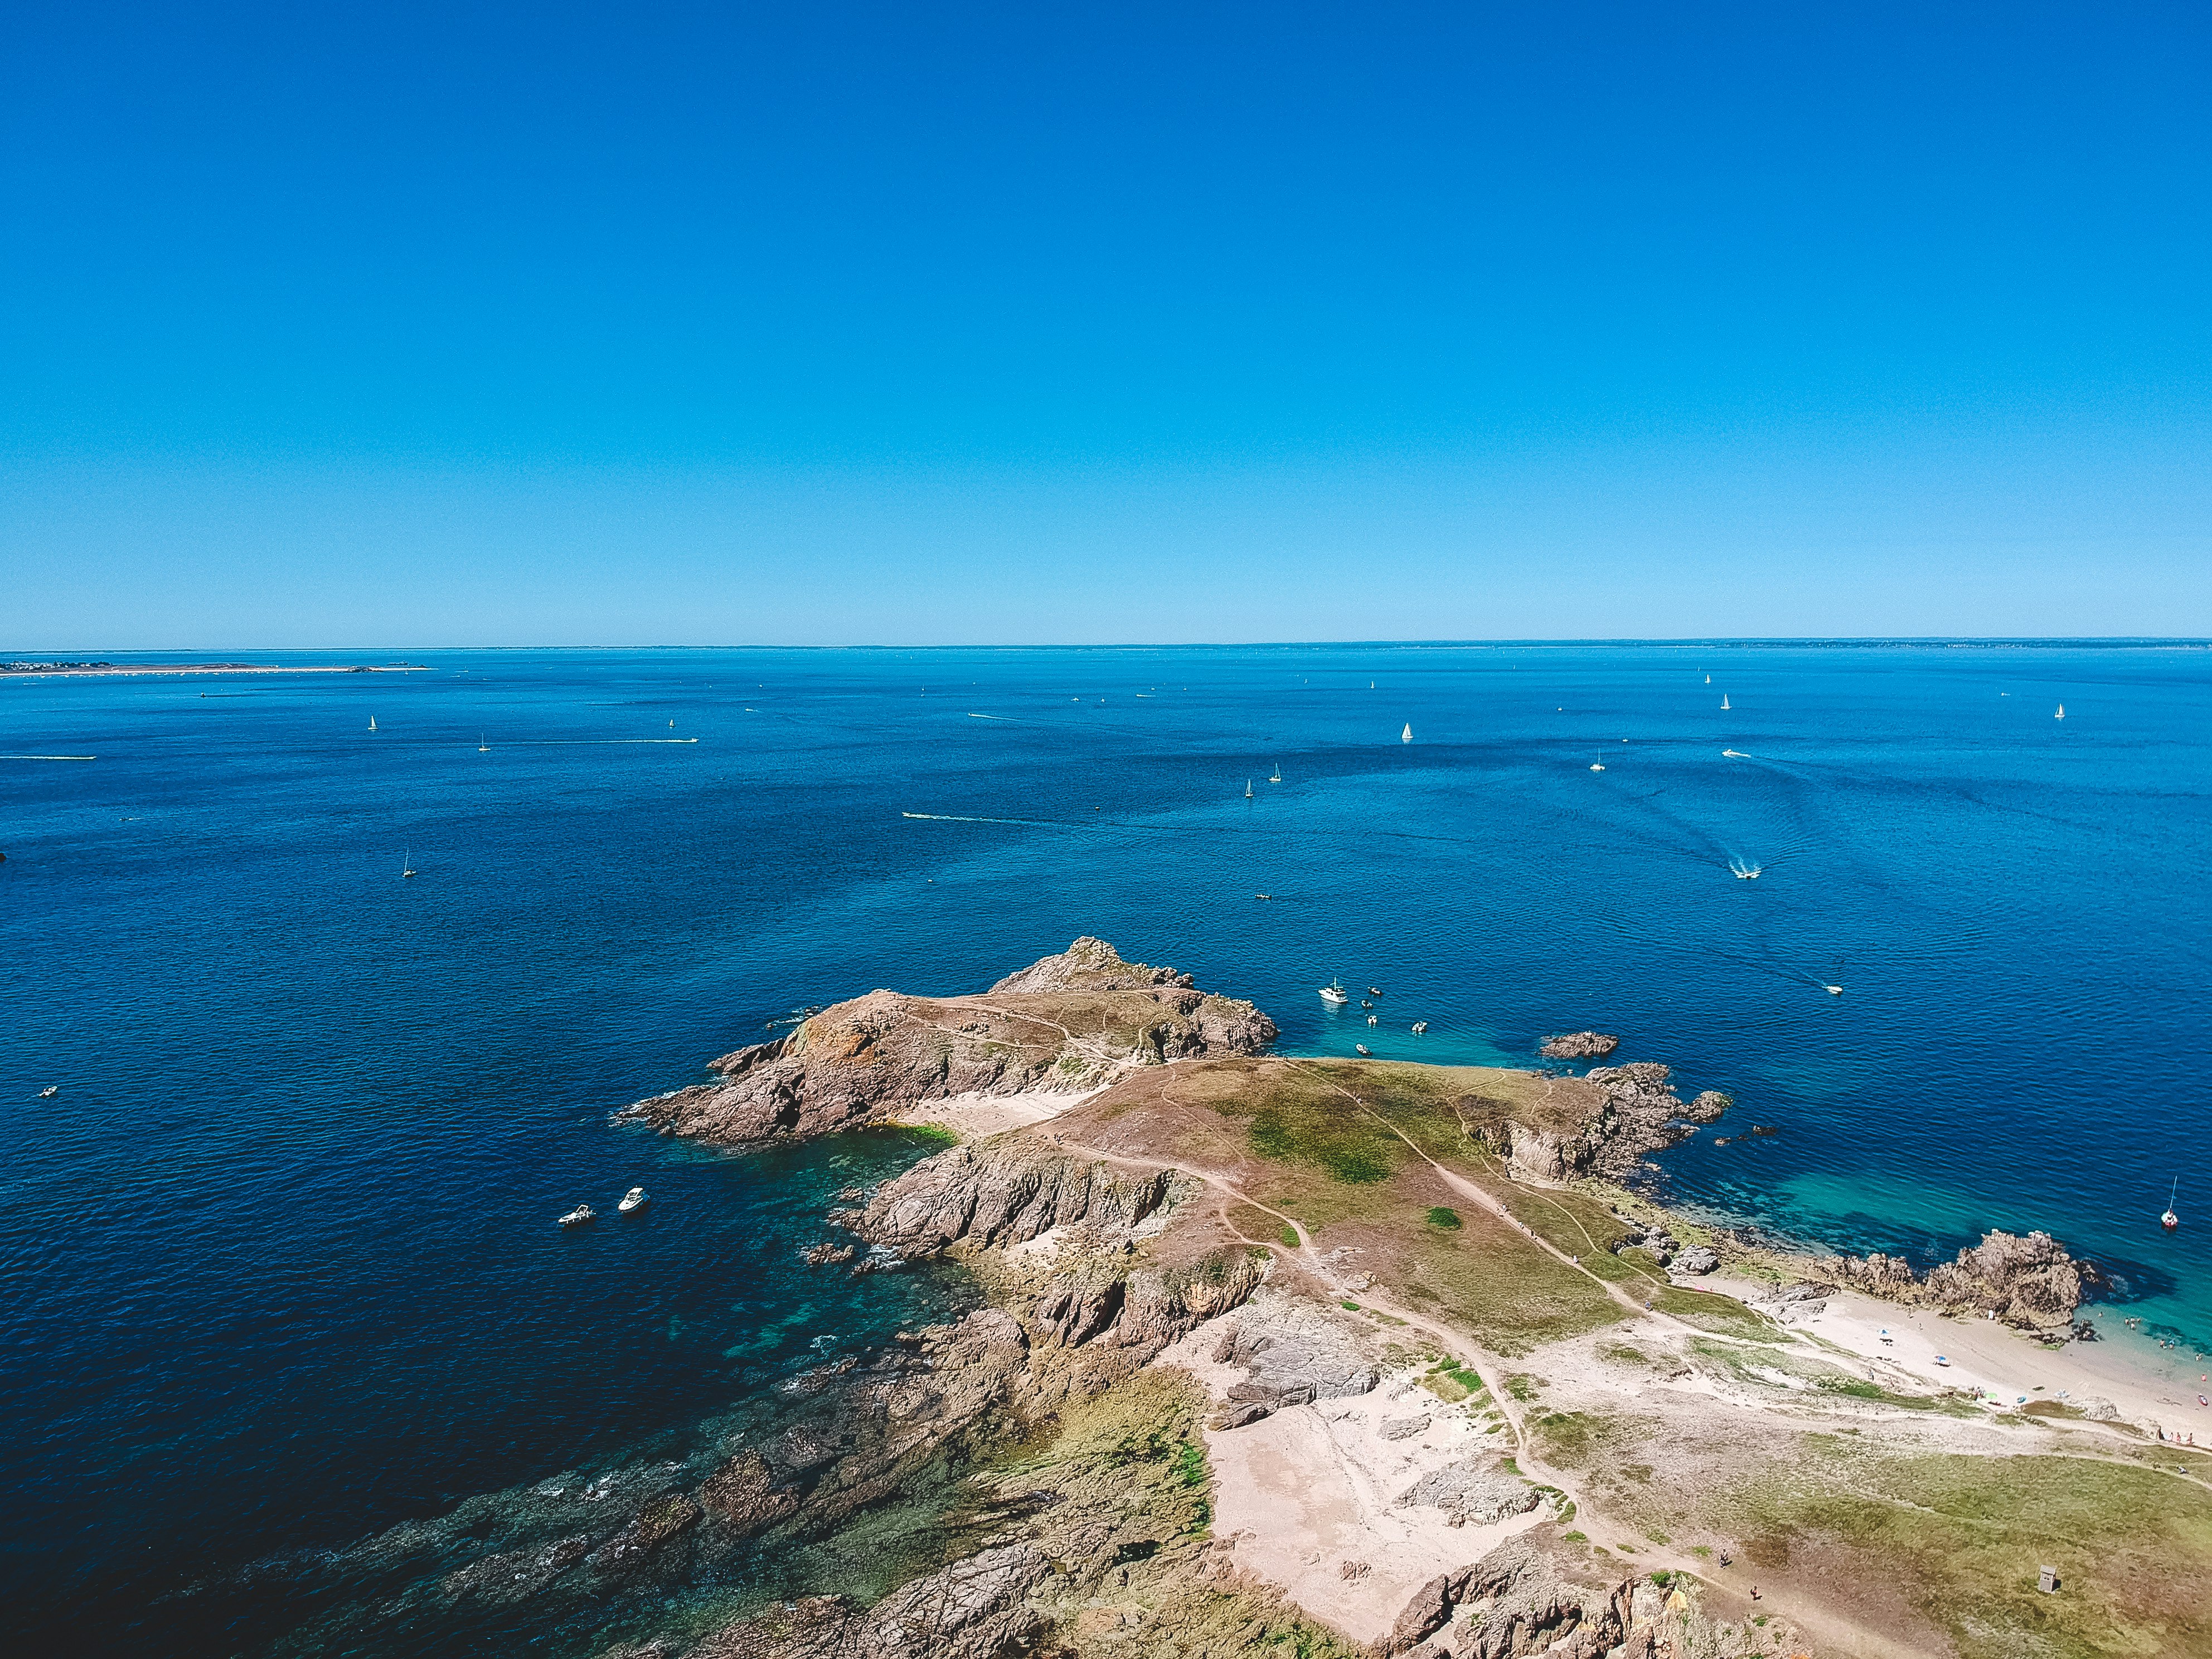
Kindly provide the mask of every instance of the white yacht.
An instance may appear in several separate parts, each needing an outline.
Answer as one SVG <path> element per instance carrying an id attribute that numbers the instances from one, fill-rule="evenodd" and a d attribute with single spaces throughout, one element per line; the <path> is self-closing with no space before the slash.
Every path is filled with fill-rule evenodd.
<path id="1" fill-rule="evenodd" d="M 1401 743 L 1410 744 L 1413 740 L 1413 735 L 1409 721 L 1405 726 L 1401 733 Z"/>
<path id="2" fill-rule="evenodd" d="M 1728 697 L 1725 693 L 1720 708 L 1724 711 L 1729 710 L 1731 706 Z"/>
<path id="3" fill-rule="evenodd" d="M 49 1085 L 40 1091 L 40 1098 L 43 1099 L 53 1097 L 58 1093 L 58 1085 Z"/>
<path id="4" fill-rule="evenodd" d="M 1279 783 L 1284 781 L 1280 772 L 1279 763 L 1278 762 L 1268 781 L 1272 783 Z"/>
<path id="5" fill-rule="evenodd" d="M 1348 1002 L 1349 997 L 1339 981 L 1333 981 L 1330 984 L 1319 988 L 1319 994 L 1324 1001 L 1334 1006 L 1343 1006 Z"/>
<path id="6" fill-rule="evenodd" d="M 556 1224 L 565 1228 L 587 1224 L 596 1219 L 596 1213 L 588 1204 L 583 1204 L 556 1218 Z"/>
<path id="7" fill-rule="evenodd" d="M 2054 718 L 2063 720 L 2065 717 L 2065 710 L 2062 702 L 2057 707 Z"/>
<path id="8" fill-rule="evenodd" d="M 1593 763 L 1589 769 L 1595 772 L 1601 772 L 1607 769 L 1601 763 Z"/>
<path id="9" fill-rule="evenodd" d="M 1364 1057 L 1370 1057 L 1370 1052 L 1364 1043 L 1355 1043 L 1356 1053 Z"/>
<path id="10" fill-rule="evenodd" d="M 1738 758 L 1749 757 L 1742 751 L 1737 751 L 1731 749 L 1725 749 L 1723 752 L 1723 757 L 1734 757 Z"/>
<path id="11" fill-rule="evenodd" d="M 652 1201 L 645 1189 L 641 1187 L 632 1187 L 618 1202 L 618 1212 L 627 1215 L 634 1213 L 646 1207 Z"/>
<path id="12" fill-rule="evenodd" d="M 368 722 L 368 730 L 372 732 L 376 732 L 378 728 L 374 715 Z"/>

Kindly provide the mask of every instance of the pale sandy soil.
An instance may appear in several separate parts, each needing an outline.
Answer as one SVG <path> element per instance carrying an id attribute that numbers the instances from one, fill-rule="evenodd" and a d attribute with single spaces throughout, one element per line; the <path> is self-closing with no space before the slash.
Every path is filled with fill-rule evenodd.
<path id="1" fill-rule="evenodd" d="M 1828 1300 L 1825 1313 L 1794 1325 L 1875 1362 L 1887 1362 L 1932 1387 L 1981 1388 L 2012 1410 L 2026 1401 L 2054 1401 L 2074 1406 L 2092 1396 L 2110 1400 L 2122 1418 L 2153 1434 L 2196 1435 L 2199 1444 L 2212 1445 L 2212 1409 L 2197 1405 L 2198 1392 L 2212 1399 L 2212 1380 L 2197 1380 L 2203 1365 L 2160 1367 L 2146 1362 L 2135 1342 L 2111 1340 L 2048 1350 L 2022 1334 L 1995 1322 L 1910 1309 L 1852 1292 L 1841 1292 Z M 1949 1360 L 1948 1367 L 1933 1363 L 1939 1353 Z"/>
<path id="2" fill-rule="evenodd" d="M 1215 1535 L 1231 1541 L 1237 1566 L 1279 1587 L 1300 1607 L 1356 1642 L 1375 1642 L 1388 1635 L 1414 1590 L 1437 1575 L 1477 1561 L 1507 1538 L 1535 1525 L 1551 1512 L 1547 1505 L 1495 1524 L 1451 1527 L 1437 1508 L 1395 1508 L 1391 1501 L 1426 1472 L 1459 1461 L 1481 1447 L 1497 1447 L 1503 1437 L 1485 1437 L 1462 1408 L 1444 1405 L 1413 1384 L 1414 1370 L 1390 1374 L 1369 1395 L 1284 1409 L 1243 1428 L 1205 1433 L 1215 1483 Z M 1162 1354 L 1158 1362 L 1188 1369 L 1221 1401 L 1228 1388 L 1249 1376 L 1243 1368 L 1211 1361 L 1223 1324 L 1213 1320 Z M 1432 1419 L 1419 1437 L 1392 1442 L 1379 1433 L 1382 1421 L 1425 1413 Z M 1360 1577 L 1344 1577 L 1346 1563 L 1365 1565 Z"/>
<path id="3" fill-rule="evenodd" d="M 967 1139 L 980 1139 L 1010 1129 L 1030 1127 L 1057 1116 L 1092 1098 L 1101 1089 L 1094 1089 L 1076 1093 L 1037 1090 L 1008 1096 L 970 1093 L 936 1100 L 913 1102 L 901 1108 L 896 1117 L 887 1121 L 906 1125 L 941 1127 Z"/>

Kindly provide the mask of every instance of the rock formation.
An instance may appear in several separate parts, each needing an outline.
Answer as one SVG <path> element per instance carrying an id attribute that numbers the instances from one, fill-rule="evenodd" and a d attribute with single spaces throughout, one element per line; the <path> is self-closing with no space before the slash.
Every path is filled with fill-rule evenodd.
<path id="1" fill-rule="evenodd" d="M 979 994 L 930 1000 L 879 989 L 809 1016 L 786 1036 L 736 1051 L 711 1063 L 721 1079 L 640 1101 L 625 1114 L 672 1133 L 734 1145 L 850 1127 L 906 1103 L 972 1093 L 1004 1095 L 1041 1088 L 1072 1091 L 1095 1087 L 1131 1066 L 1211 1054 L 1259 1053 L 1275 1039 L 1276 1027 L 1251 1004 L 1200 992 L 1187 974 L 1122 961 L 1109 944 L 1086 937 Z"/>
<path id="2" fill-rule="evenodd" d="M 2087 1268 L 2045 1232 L 2033 1231 L 2023 1237 L 1992 1230 L 1976 1247 L 1960 1250 L 1954 1261 L 1940 1264 L 1922 1279 L 1904 1258 L 1877 1253 L 1865 1257 L 1821 1258 L 1807 1263 L 1849 1287 L 1906 1304 L 1938 1308 L 1947 1312 L 1989 1313 L 2003 1322 L 2027 1329 L 2048 1330 L 2069 1327 L 2082 1297 Z"/>
<path id="3" fill-rule="evenodd" d="M 1571 1060 L 1607 1057 L 1616 1050 L 1620 1042 L 1618 1036 L 1592 1030 L 1552 1036 L 1540 1047 L 1539 1053 L 1547 1058 Z"/>
<path id="4" fill-rule="evenodd" d="M 1462 1115 L 1472 1132 L 1504 1156 L 1516 1176 L 1528 1180 L 1562 1182 L 1589 1175 L 1619 1176 L 1653 1152 L 1671 1146 L 1694 1132 L 1692 1126 L 1717 1120 L 1733 1103 L 1726 1094 L 1708 1091 L 1685 1103 L 1673 1089 L 1671 1069 L 1660 1063 L 1638 1062 L 1593 1069 L 1583 1078 L 1547 1078 L 1540 1101 L 1514 1104 L 1471 1094 L 1461 1102 Z"/>

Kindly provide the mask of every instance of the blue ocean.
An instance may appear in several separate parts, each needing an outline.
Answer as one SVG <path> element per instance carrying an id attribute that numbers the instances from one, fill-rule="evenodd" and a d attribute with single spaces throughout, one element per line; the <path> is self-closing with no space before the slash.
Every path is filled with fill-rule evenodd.
<path id="1" fill-rule="evenodd" d="M 461 1633 L 341 1617 L 343 1589 L 306 1569 L 469 1504 L 684 1448 L 803 1369 L 963 1305 L 957 1276 L 825 1274 L 799 1261 L 839 1189 L 878 1180 L 930 1149 L 897 1133 L 743 1156 L 666 1141 L 608 1117 L 813 1006 L 869 990 L 969 991 L 1089 933 L 1268 1010 L 1288 1050 L 1528 1066 L 1546 1034 L 1594 1025 L 1740 1105 L 1651 1171 L 1654 1192 L 1705 1213 L 1814 1244 L 1944 1256 L 1992 1226 L 2048 1229 L 2105 1274 L 2099 1319 L 2197 1345 L 2212 1335 L 2212 1103 L 2195 1067 L 2212 1040 L 2212 650 L 2197 645 L 1677 645 L 229 654 L 304 665 L 408 660 L 407 673 L 0 680 L 0 937 L 7 1152 L 0 1213 L 4 1605 L 44 1651 L 434 1653 L 487 1642 L 586 1654 L 606 1629 L 533 1627 L 526 1607 Z M 866 1562 L 764 1561 L 753 1594 L 866 1572 Z M 1333 977 L 1383 990 L 1376 1028 L 1315 995 Z M 636 1218 L 608 1213 L 632 1184 L 656 1200 Z M 606 1218 L 565 1233 L 553 1218 L 583 1201 Z M 2179 1232 L 2156 1224 L 2177 1181 Z"/>

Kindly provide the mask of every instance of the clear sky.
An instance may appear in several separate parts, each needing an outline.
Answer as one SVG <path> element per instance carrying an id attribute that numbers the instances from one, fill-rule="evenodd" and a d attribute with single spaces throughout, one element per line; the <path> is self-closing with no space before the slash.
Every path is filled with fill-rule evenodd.
<path id="1" fill-rule="evenodd" d="M 2120 4 L 998 5 L 107 4 L 12 8 L 0 62 L 0 650 L 449 643 L 956 642 L 1758 635 L 2212 633 L 2212 8 Z"/>

